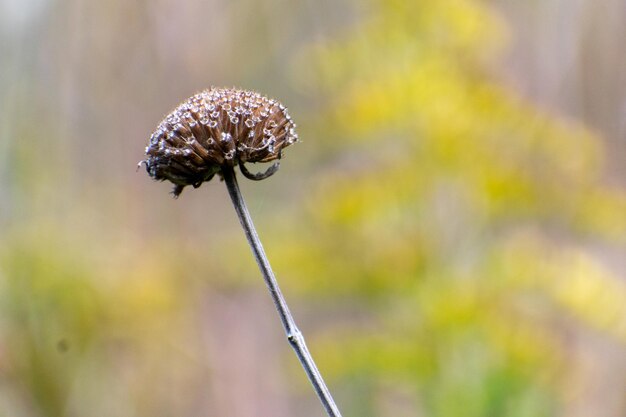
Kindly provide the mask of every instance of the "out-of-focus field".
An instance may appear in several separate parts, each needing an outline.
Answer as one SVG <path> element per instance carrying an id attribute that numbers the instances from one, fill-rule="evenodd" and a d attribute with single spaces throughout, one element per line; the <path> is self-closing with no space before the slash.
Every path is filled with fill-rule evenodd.
<path id="1" fill-rule="evenodd" d="M 210 85 L 255 89 L 287 104 L 303 141 L 287 149 L 278 175 L 257 183 L 242 180 L 242 187 L 286 297 L 345 416 L 442 417 L 617 417 L 626 415 L 626 80 L 626 7 L 622 1 L 558 0 L 535 2 L 452 0 L 165 1 L 7 0 L 0 2 L 0 415 L 14 417 L 321 416 L 323 412 L 288 345 L 222 184 L 216 179 L 172 200 L 169 185 L 157 183 L 135 169 L 154 126 L 180 101 Z"/>

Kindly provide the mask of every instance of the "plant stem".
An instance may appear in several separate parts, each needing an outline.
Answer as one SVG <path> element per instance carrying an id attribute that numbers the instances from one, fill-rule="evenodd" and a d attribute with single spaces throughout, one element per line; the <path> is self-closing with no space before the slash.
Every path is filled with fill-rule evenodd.
<path id="1" fill-rule="evenodd" d="M 341 414 L 332 397 L 306 345 L 304 337 L 297 326 L 282 294 L 261 243 L 238 185 L 234 170 L 229 167 L 222 167 L 222 174 L 232 201 L 252 251 L 266 283 L 288 339 L 327 413 L 331 417 L 341 417 Z"/>

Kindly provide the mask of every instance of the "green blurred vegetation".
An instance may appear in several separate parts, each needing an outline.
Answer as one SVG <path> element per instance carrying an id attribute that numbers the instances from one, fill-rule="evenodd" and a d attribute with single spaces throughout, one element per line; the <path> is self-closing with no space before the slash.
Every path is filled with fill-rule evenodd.
<path id="1" fill-rule="evenodd" d="M 154 124 L 182 95 L 170 103 L 173 93 L 207 87 L 196 83 L 241 82 L 278 97 L 278 92 L 299 91 L 284 99 L 299 124 L 303 143 L 288 150 L 280 176 L 253 186 L 242 184 L 268 253 L 298 320 L 345 416 L 517 417 L 578 416 L 597 405 L 582 393 L 596 387 L 615 397 L 626 389 L 626 378 L 604 379 L 588 367 L 626 368 L 626 275 L 609 258 L 623 258 L 626 245 L 626 191 L 608 181 L 602 138 L 578 121 L 539 107 L 507 85 L 498 69 L 511 34 L 491 3 L 469 0 L 373 1 L 332 5 L 341 16 L 323 37 L 301 36 L 297 42 L 285 34 L 296 32 L 308 11 L 276 1 L 270 4 L 290 18 L 278 30 L 260 5 L 244 1 L 215 11 L 213 23 L 237 21 L 244 30 L 234 40 L 250 51 L 260 69 L 214 42 L 205 57 L 203 44 L 162 54 L 163 43 L 180 41 L 176 23 L 202 16 L 191 6 L 172 15 L 163 3 L 153 9 L 116 2 L 114 7 L 83 11 L 95 20 L 94 30 L 82 26 L 115 62 L 109 66 L 94 57 L 55 62 L 60 88 L 39 79 L 12 86 L 16 118 L 0 151 L 2 184 L 0 259 L 0 415 L 21 417 L 72 416 L 322 415 L 287 344 L 221 183 L 214 181 L 171 202 L 166 187 L 132 171 Z M 158 44 L 121 54 L 117 48 L 126 38 Z M 110 21 L 123 13 L 137 32 L 109 29 Z M 626 405 L 617 397 L 613 415 L 622 415 Z M 290 71 L 292 85 L 286 86 L 279 70 Z M 51 13 L 55 29 L 61 26 L 59 11 Z M 159 16 L 174 19 L 166 31 Z M 204 26 L 189 24 L 194 36 Z M 232 56 L 226 64 L 214 56 Z M 216 80 L 202 72 L 213 68 Z"/>

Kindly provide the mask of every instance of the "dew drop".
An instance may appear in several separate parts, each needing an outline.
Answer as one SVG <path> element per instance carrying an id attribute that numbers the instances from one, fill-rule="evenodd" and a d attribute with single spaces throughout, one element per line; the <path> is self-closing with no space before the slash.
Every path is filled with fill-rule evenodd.
<path id="1" fill-rule="evenodd" d="M 228 133 L 224 132 L 222 132 L 221 135 L 221 141 L 223 142 L 227 142 L 232 140 L 232 135 Z"/>

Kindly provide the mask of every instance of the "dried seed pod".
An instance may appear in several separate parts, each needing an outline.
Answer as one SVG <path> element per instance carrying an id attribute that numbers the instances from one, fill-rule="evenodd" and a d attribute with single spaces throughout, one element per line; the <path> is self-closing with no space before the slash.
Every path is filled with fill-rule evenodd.
<path id="1" fill-rule="evenodd" d="M 252 174 L 244 167 L 244 163 L 267 162 L 280 159 L 283 148 L 297 141 L 296 126 L 289 116 L 286 108 L 278 102 L 251 91 L 222 88 L 212 88 L 194 95 L 181 104 L 162 121 L 152 135 L 146 150 L 147 158 L 139 163 L 145 163 L 147 171 L 155 180 L 168 180 L 175 184 L 173 193 L 176 198 L 188 184 L 197 187 L 203 182 L 208 181 L 225 166 L 232 167 L 239 164 L 244 175 L 249 178 L 257 180 L 266 178 L 276 172 L 278 167 L 277 163 L 261 174 Z"/>

